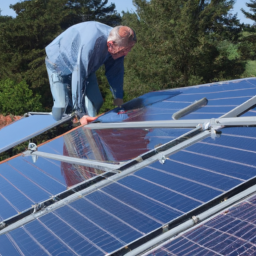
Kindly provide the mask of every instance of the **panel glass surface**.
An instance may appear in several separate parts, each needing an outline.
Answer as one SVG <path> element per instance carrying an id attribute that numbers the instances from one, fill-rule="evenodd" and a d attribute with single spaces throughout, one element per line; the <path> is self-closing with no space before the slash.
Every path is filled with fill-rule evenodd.
<path id="1" fill-rule="evenodd" d="M 72 131 L 67 134 L 40 147 L 40 151 L 74 157 L 78 158 L 89 159 L 107 162 L 117 162 L 130 160 L 160 145 L 168 142 L 189 131 L 191 129 L 173 129 L 167 128 L 145 129 L 114 129 L 92 130 L 85 127 L 80 128 Z"/>
<path id="2" fill-rule="evenodd" d="M 167 223 L 244 182 L 256 176 L 256 136 L 255 127 L 223 128 L 221 137 L 214 140 L 208 138 L 169 157 L 163 165 L 156 162 L 128 176 L 70 204 L 64 206 L 26 225 L 0 237 L 0 255 L 105 255 L 121 248 L 131 242 L 146 235 Z M 30 157 L 17 157 L 0 165 L 0 216 L 1 220 L 8 218 L 53 195 L 66 190 L 66 188 L 100 174 L 96 169 L 67 164 L 39 157 L 35 164 Z M 130 160 L 143 153 L 186 133 L 189 129 L 125 129 L 91 130 L 84 127 L 73 131 L 40 147 L 40 151 L 74 157 L 97 160 L 107 162 L 117 162 Z M 118 115 L 127 115 L 126 121 L 161 120 L 171 120 L 172 114 L 198 100 L 206 96 L 209 101 L 208 105 L 194 113 L 189 114 L 186 118 L 208 118 L 219 117 L 255 95 L 256 79 L 245 79 L 238 81 L 180 89 L 173 97 L 152 103 L 143 108 L 129 110 Z M 33 253 L 38 250 L 38 254 Z"/>
<path id="3" fill-rule="evenodd" d="M 170 156 L 164 164 L 156 162 L 122 179 L 58 209 L 25 226 L 34 238 L 38 237 L 38 241 L 44 241 L 43 237 L 50 241 L 52 236 L 56 237 L 60 242 L 79 255 L 84 245 L 88 243 L 92 246 L 84 255 L 103 255 L 119 249 L 131 242 L 146 235 L 165 224 L 226 192 L 251 178 L 256 176 L 256 161 L 254 156 L 256 152 L 256 145 L 254 141 L 256 137 L 253 126 L 240 128 L 225 128 L 220 138 L 215 140 L 208 138 L 175 154 Z M 40 233 L 40 226 L 47 227 L 47 232 Z M 71 241 L 74 232 L 77 238 Z M 49 245 L 54 246 L 54 241 Z M 210 245 L 214 247 L 216 243 Z"/>
<path id="4" fill-rule="evenodd" d="M 0 129 L 0 153 L 31 138 L 35 137 L 36 135 L 40 134 L 49 128 L 54 126 L 60 123 L 61 122 L 57 122 L 53 119 L 52 115 L 32 115 L 28 117 L 25 117 L 17 121 L 12 123 L 4 128 Z"/>
<path id="5" fill-rule="evenodd" d="M 103 173 L 104 172 L 97 169 L 53 160 L 40 157 L 34 164 L 31 157 L 19 156 L 1 164 L 0 165 L 0 202 L 2 202 L 0 210 L 0 218 L 3 220 L 8 218 L 31 207 L 31 205 L 44 201 L 52 196 L 62 192 L 68 188 Z M 127 130 L 123 129 L 97 130 L 93 131 L 85 128 L 78 128 L 63 136 L 47 143 L 39 147 L 38 150 L 44 152 L 61 155 L 107 162 L 117 162 L 130 160 L 145 152 L 169 141 L 189 131 L 188 129 L 131 129 Z"/>
<path id="6" fill-rule="evenodd" d="M 189 231 L 173 240 L 166 242 L 163 246 L 143 255 L 152 256 L 177 255 L 227 255 L 231 256 L 244 255 L 256 255 L 256 200 L 255 196 L 242 202 L 230 209 L 218 215 L 212 219 Z"/>
<path id="7" fill-rule="evenodd" d="M 172 115 L 179 110 L 188 106 L 196 101 L 205 97 L 209 100 L 207 105 L 181 118 L 182 119 L 200 119 L 217 118 L 223 115 L 239 105 L 250 99 L 252 97 L 256 95 L 256 78 L 244 79 L 231 81 L 227 81 L 222 83 L 188 87 L 171 90 L 167 90 L 166 92 L 173 92 L 174 95 L 161 101 L 152 102 L 152 104 L 135 109 L 127 109 L 124 111 L 117 109 L 109 112 L 98 119 L 99 121 L 106 122 L 121 122 L 154 120 L 172 120 Z"/>

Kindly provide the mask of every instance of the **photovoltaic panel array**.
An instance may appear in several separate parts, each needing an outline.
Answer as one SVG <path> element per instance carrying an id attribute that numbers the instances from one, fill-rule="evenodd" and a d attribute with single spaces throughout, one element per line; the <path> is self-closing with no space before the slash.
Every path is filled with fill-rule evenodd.
<path id="1" fill-rule="evenodd" d="M 164 165 L 156 162 L 126 177 L 80 199 L 62 207 L 22 227 L 7 234 L 15 241 L 14 234 L 28 230 L 33 238 L 27 238 L 26 244 L 22 243 L 27 249 L 35 242 L 47 251 L 44 241 L 47 236 L 48 245 L 53 248 L 58 247 L 63 253 L 67 250 L 79 255 L 103 255 L 119 249 L 135 240 L 143 237 L 156 229 L 220 195 L 251 178 L 256 176 L 256 166 L 254 160 L 251 156 L 256 152 L 254 144 L 246 142 L 256 139 L 253 128 L 247 127 L 241 128 L 224 128 L 222 137 L 214 141 L 209 138 L 169 157 Z M 236 137 L 240 138 L 239 147 L 233 147 Z M 199 154 L 201 156 L 200 161 L 196 160 Z M 57 246 L 56 243 L 60 243 L 62 247 Z M 244 138 L 244 134 L 251 135 Z M 12 247 L 5 250 L 13 250 Z M 17 247 L 22 250 L 20 246 Z"/>
<path id="2" fill-rule="evenodd" d="M 90 179 L 104 172 L 94 168 L 47 159 L 40 156 L 35 164 L 30 157 L 19 156 L 10 160 L 0 164 L 0 201 L 2 206 L 0 210 L 0 219 L 4 220 L 29 208 L 37 203 L 44 201 L 51 197 L 64 191 L 70 187 Z M 109 162 L 116 162 L 129 160 L 153 148 L 161 143 L 165 143 L 188 131 L 188 129 L 149 129 L 121 130 L 117 129 L 113 130 L 91 130 L 81 127 L 69 133 L 39 147 L 38 151 L 74 157 Z M 135 131 L 135 135 L 131 138 L 131 136 Z"/>
<path id="3" fill-rule="evenodd" d="M 244 255 L 256 255 L 256 220 L 255 216 L 256 212 L 256 199 L 254 195 L 252 198 L 243 201 L 230 209 L 226 210 L 212 219 L 185 233 L 159 247 L 157 249 L 145 254 L 145 256 L 182 255 L 227 255 L 231 256 Z"/>
<path id="4" fill-rule="evenodd" d="M 137 109 L 127 110 L 123 113 L 120 109 L 115 109 L 107 113 L 98 119 L 99 121 L 106 122 L 120 122 L 158 120 L 171 120 L 174 113 L 205 97 L 208 99 L 208 104 L 205 106 L 183 117 L 182 119 L 197 119 L 218 118 L 244 102 L 248 100 L 256 94 L 256 79 L 254 78 L 245 79 L 230 81 L 226 81 L 221 83 L 196 86 L 170 90 L 177 93 L 172 95 L 173 96 L 156 103 L 142 107 Z M 252 109 L 249 113 L 253 115 Z M 152 98 L 154 98 L 154 93 L 152 93 Z M 166 91 L 162 91 L 163 95 Z"/>
<path id="5" fill-rule="evenodd" d="M 58 125 L 71 119 L 72 117 L 68 116 L 57 122 L 53 119 L 52 115 L 31 115 L 27 117 L 24 117 L 17 121 L 12 123 L 5 127 L 0 130 L 0 153 L 5 151 L 17 145 L 38 135 Z"/>
<path id="6" fill-rule="evenodd" d="M 255 127 L 235 127 L 222 129 L 221 137 L 216 139 L 208 138 L 168 157 L 164 164 L 155 162 L 127 176 L 73 202 L 65 202 L 62 207 L 51 212 L 0 237 L 0 254 L 5 255 L 38 255 L 103 255 L 117 251 L 138 239 L 145 237 L 157 229 L 199 207 L 256 176 L 255 144 L 256 136 Z M 107 162 L 116 162 L 129 160 L 145 152 L 169 141 L 185 133 L 189 129 L 128 129 L 90 130 L 84 126 L 38 148 L 42 151 L 80 158 L 94 159 Z M 173 113 L 204 97 L 208 98 L 208 105 L 184 117 L 183 119 L 219 117 L 247 100 L 256 94 L 256 79 L 246 79 L 238 81 L 230 81 L 223 84 L 210 85 L 180 89 L 173 96 L 138 109 L 134 108 L 115 115 L 128 115 L 123 121 L 170 120 Z M 57 192 L 59 186 L 44 184 L 46 178 L 39 179 L 43 175 L 48 175 L 47 179 L 57 180 L 63 186 L 85 180 L 85 175 L 81 172 L 63 171 L 63 164 L 57 161 L 48 160 L 39 157 L 38 161 L 34 164 L 31 159 L 19 157 L 0 165 L 0 177 L 3 183 L 0 190 L 0 198 L 6 205 L 6 211 L 0 210 L 0 214 L 3 220 L 21 209 L 17 207 L 20 199 L 21 206 L 37 202 Z M 25 199 L 6 198 L 15 188 Z M 6 173 L 1 173 L 1 165 L 9 169 L 11 165 L 10 177 Z M 68 183 L 66 178 L 68 175 L 82 178 Z M 108 112 L 104 117 L 112 116 L 111 120 L 115 122 L 113 112 Z M 37 184 L 42 188 L 44 192 L 38 192 Z M 28 165 L 33 166 L 33 171 L 29 171 Z M 27 200 L 33 196 L 33 202 Z M 40 173 L 37 177 L 36 168 Z M 27 182 L 17 182 L 23 179 Z"/>

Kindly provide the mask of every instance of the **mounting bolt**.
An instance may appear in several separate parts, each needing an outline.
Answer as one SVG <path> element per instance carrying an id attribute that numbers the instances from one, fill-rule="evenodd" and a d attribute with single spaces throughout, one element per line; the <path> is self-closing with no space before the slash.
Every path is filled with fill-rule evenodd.
<path id="1" fill-rule="evenodd" d="M 5 228 L 6 224 L 3 222 L 1 222 L 0 225 L 0 230 L 4 228 Z"/>
<path id="2" fill-rule="evenodd" d="M 167 224 L 163 226 L 162 227 L 163 233 L 168 231 L 169 229 L 169 225 Z"/>
<path id="3" fill-rule="evenodd" d="M 192 216 L 192 219 L 196 225 L 199 221 L 199 218 L 196 216 Z"/>
<path id="4" fill-rule="evenodd" d="M 32 151 L 36 151 L 37 149 L 37 145 L 34 143 L 29 143 L 28 148 L 28 149 Z"/>
<path id="5" fill-rule="evenodd" d="M 163 164 L 165 163 L 166 159 L 167 158 L 163 155 L 159 160 L 160 163 Z"/>

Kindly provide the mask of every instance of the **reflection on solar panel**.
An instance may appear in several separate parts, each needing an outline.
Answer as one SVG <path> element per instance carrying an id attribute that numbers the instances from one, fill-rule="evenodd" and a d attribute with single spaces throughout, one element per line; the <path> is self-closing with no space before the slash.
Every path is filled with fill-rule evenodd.
<path id="1" fill-rule="evenodd" d="M 256 203 L 256 198 L 254 195 L 253 197 L 244 201 L 214 217 L 214 218 L 189 231 L 173 240 L 164 244 L 163 246 L 144 255 L 160 256 L 161 255 L 228 255 L 232 256 L 239 255 L 256 255 L 256 227 L 255 223 Z"/>
<path id="2" fill-rule="evenodd" d="M 129 108 L 120 113 L 118 109 L 107 113 L 97 121 L 106 122 L 109 116 L 112 122 L 120 121 L 121 114 L 123 123 L 131 123 L 131 128 L 93 129 L 90 125 L 76 129 L 63 136 L 41 146 L 35 151 L 30 151 L 30 155 L 39 155 L 39 159 L 34 163 L 30 157 L 20 156 L 0 164 L 0 204 L 4 206 L 0 208 L 0 255 L 123 255 L 133 250 L 154 238 L 199 214 L 218 205 L 222 201 L 231 198 L 256 183 L 256 162 L 255 158 L 256 148 L 255 118 L 239 119 L 225 119 L 209 120 L 215 117 L 220 117 L 251 98 L 256 94 L 256 78 L 174 90 L 171 97 L 163 97 L 164 92 L 160 93 L 162 101 L 151 98 L 150 105 L 144 104 Z M 249 226 L 254 233 L 253 222 L 247 218 L 240 221 L 246 226 L 235 230 L 236 226 L 240 228 L 237 218 L 230 220 L 233 210 L 228 213 L 223 214 L 208 222 L 213 224 L 209 227 L 205 224 L 187 235 L 182 236 L 160 251 L 152 252 L 158 255 L 192 255 L 226 254 L 220 250 L 227 249 L 227 253 L 240 252 L 240 247 L 247 248 L 249 253 L 254 247 L 254 240 L 248 240 L 244 233 L 240 235 L 226 232 L 230 230 L 236 232 Z M 208 98 L 208 105 L 186 115 L 181 119 L 207 119 L 192 128 L 132 128 L 132 121 L 171 120 L 173 113 L 204 97 Z M 93 160 L 107 164 L 111 163 L 113 170 L 108 173 L 91 167 L 68 163 L 70 158 Z M 61 161 L 40 157 L 43 152 L 63 157 Z M 254 200 L 246 203 L 251 210 L 254 206 Z M 223 246 L 232 242 L 232 246 Z M 16 214 L 23 211 L 21 215 Z"/>
<path id="3" fill-rule="evenodd" d="M 48 130 L 58 125 L 71 119 L 72 117 L 68 116 L 57 122 L 53 118 L 50 114 L 48 115 L 38 115 L 34 114 L 23 118 L 5 127 L 0 130 L 0 153 L 5 151 L 15 146 Z"/>
<path id="4" fill-rule="evenodd" d="M 179 110 L 188 106 L 196 101 L 206 97 L 208 101 L 207 105 L 183 117 L 182 119 L 195 119 L 214 118 L 218 118 L 249 99 L 256 94 L 256 78 L 244 79 L 232 81 L 228 81 L 221 83 L 189 87 L 171 90 L 172 92 L 176 92 L 178 94 L 172 97 L 148 106 L 144 108 L 142 108 L 127 110 L 123 119 L 125 122 L 134 121 L 157 120 L 171 120 L 173 114 Z M 99 118 L 99 121 L 110 122 L 121 122 L 118 113 L 118 109 L 114 109 Z"/>

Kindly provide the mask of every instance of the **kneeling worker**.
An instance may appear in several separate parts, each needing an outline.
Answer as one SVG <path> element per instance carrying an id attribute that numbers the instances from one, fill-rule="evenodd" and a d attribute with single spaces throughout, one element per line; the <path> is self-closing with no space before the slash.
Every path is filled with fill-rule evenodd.
<path id="1" fill-rule="evenodd" d="M 52 94 L 54 103 L 52 110 L 52 115 L 55 120 L 60 120 L 65 112 L 77 111 L 76 112 L 80 118 L 81 125 L 86 123 L 84 115 L 95 116 L 104 102 L 99 89 L 95 72 L 103 63 L 105 66 L 105 74 L 108 80 L 114 99 L 114 105 L 119 106 L 123 105 L 123 87 L 124 65 L 124 58 L 136 43 L 136 36 L 134 31 L 130 28 L 126 26 L 118 26 L 113 28 L 97 22 L 90 21 L 77 24 L 69 28 L 52 41 L 46 48 L 46 65 Z"/>

